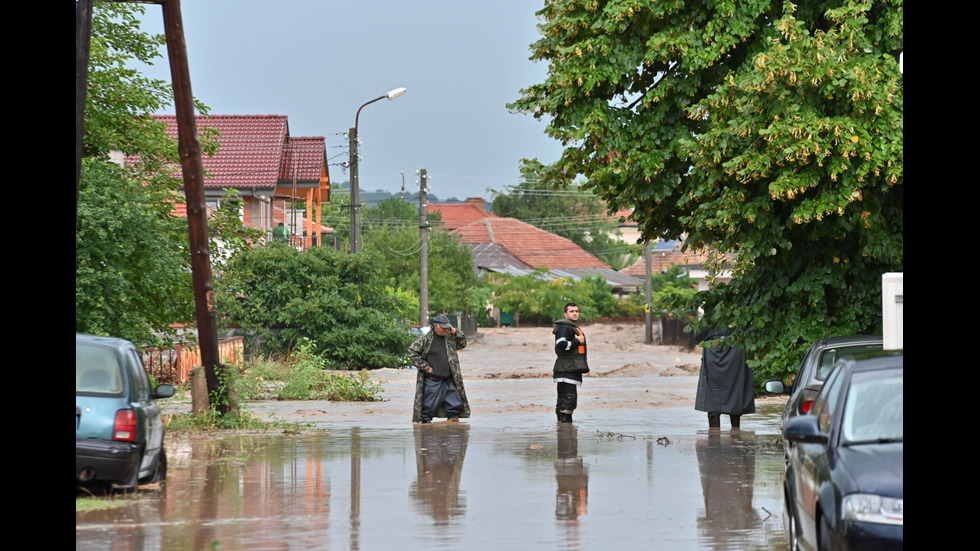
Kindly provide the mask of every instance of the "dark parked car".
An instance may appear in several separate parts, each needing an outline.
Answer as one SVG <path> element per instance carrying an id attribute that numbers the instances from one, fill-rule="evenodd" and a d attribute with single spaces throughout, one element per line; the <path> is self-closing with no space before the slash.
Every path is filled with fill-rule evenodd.
<path id="1" fill-rule="evenodd" d="M 842 360 L 828 379 L 809 414 L 797 416 L 787 421 L 782 430 L 783 438 L 794 443 L 785 474 L 784 489 L 786 515 L 792 550 L 816 550 L 863 549 L 886 550 L 903 548 L 903 480 L 904 372 L 902 351 L 880 351 Z"/>
<path id="2" fill-rule="evenodd" d="M 173 385 L 160 384 L 153 390 L 139 351 L 132 343 L 124 339 L 80 334 L 76 334 L 76 486 L 97 489 L 132 489 L 139 485 L 163 481 L 166 477 L 167 460 L 164 448 L 164 426 L 160 407 L 154 400 L 174 396 Z"/>
<path id="3" fill-rule="evenodd" d="M 786 421 L 795 416 L 808 413 L 818 393 L 838 360 L 863 352 L 882 349 L 882 335 L 856 335 L 825 338 L 815 341 L 810 347 L 798 369 L 792 385 L 788 386 L 780 381 L 768 381 L 765 386 L 767 392 L 774 394 L 791 394 L 782 413 L 781 426 L 785 425 Z M 784 453 L 789 457 L 791 444 L 784 440 Z"/>

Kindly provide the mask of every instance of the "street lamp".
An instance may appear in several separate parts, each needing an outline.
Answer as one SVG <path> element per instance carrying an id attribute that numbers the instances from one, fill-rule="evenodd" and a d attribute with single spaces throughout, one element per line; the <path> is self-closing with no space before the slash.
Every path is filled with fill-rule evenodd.
<path id="1" fill-rule="evenodd" d="M 365 106 L 383 99 L 392 100 L 406 93 L 406 88 L 402 87 L 391 90 L 386 94 L 371 100 L 361 105 L 357 111 L 355 119 L 355 125 L 349 132 L 350 167 L 351 205 L 351 253 L 360 253 L 361 245 L 361 236 L 358 170 L 357 133 L 360 112 Z"/>

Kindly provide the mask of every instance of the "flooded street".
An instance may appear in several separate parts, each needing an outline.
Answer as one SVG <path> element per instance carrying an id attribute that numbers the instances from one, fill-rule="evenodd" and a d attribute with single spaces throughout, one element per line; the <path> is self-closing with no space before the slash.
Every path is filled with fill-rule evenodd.
<path id="1" fill-rule="evenodd" d="M 523 365 L 489 366 L 475 361 L 480 346 L 473 346 L 472 356 L 461 357 L 474 416 L 457 423 L 411 424 L 411 393 L 415 376 L 412 370 L 381 370 L 371 375 L 385 381 L 385 402 L 254 402 L 247 408 L 262 418 L 304 423 L 310 430 L 257 434 L 212 434 L 168 438 L 170 469 L 166 485 L 119 498 L 121 507 L 76 514 L 76 549 L 179 550 L 233 549 L 440 550 L 472 549 L 571 550 L 579 549 L 788 550 L 783 524 L 782 489 L 783 462 L 778 423 L 783 400 L 759 400 L 757 414 L 742 416 L 742 431 L 731 431 L 724 415 L 721 431 L 708 431 L 705 415 L 692 409 L 697 373 L 688 367 L 699 355 L 659 349 L 638 350 L 650 365 L 621 377 L 606 375 L 627 365 L 623 357 L 596 371 L 582 387 L 573 425 L 555 423 L 553 384 L 547 376 L 508 377 L 499 372 L 518 373 Z M 534 364 L 543 360 L 528 352 L 521 360 Z"/>
<path id="2" fill-rule="evenodd" d="M 175 439 L 170 443 L 171 475 L 160 491 L 145 491 L 119 508 L 76 515 L 76 549 L 162 549 L 445 549 L 498 547 L 513 549 L 604 549 L 613 544 L 642 549 L 786 549 L 781 496 L 782 457 L 769 415 L 747 416 L 741 432 L 699 430 L 684 434 L 674 422 L 655 432 L 606 433 L 588 424 L 488 428 L 445 422 L 399 428 L 333 430 L 300 435 L 249 435 Z"/>

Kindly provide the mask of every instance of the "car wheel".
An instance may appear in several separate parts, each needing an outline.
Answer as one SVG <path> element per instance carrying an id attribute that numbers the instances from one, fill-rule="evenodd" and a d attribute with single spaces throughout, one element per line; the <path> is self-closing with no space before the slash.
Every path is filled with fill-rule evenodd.
<path id="1" fill-rule="evenodd" d="M 134 492 L 138 489 L 139 481 L 139 473 L 140 469 L 139 462 L 137 462 L 131 473 L 126 480 L 113 484 L 113 488 L 124 493 Z"/>
<path id="2" fill-rule="evenodd" d="M 795 509 L 788 494 L 784 492 L 784 511 L 787 516 L 788 526 L 788 541 L 790 551 L 800 551 L 798 530 L 799 528 Z"/>
<path id="3" fill-rule="evenodd" d="M 826 520 L 825 515 L 821 514 L 819 523 L 818 546 L 819 551 L 830 551 L 836 548 L 832 543 L 832 533 L 829 524 Z"/>
<path id="4" fill-rule="evenodd" d="M 161 448 L 159 459 L 157 482 L 161 483 L 161 484 L 165 482 L 167 475 L 167 471 L 168 465 L 166 452 L 165 448 Z"/>
<path id="5" fill-rule="evenodd" d="M 146 477 L 140 481 L 140 484 L 162 483 L 165 481 L 167 474 L 167 457 L 165 448 L 161 448 L 160 452 L 158 453 L 157 462 L 151 475 Z"/>

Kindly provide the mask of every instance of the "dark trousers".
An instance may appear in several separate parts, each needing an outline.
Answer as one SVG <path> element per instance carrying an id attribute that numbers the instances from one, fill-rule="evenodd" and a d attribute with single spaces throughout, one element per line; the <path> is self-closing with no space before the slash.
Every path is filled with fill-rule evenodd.
<path id="1" fill-rule="evenodd" d="M 444 409 L 445 416 L 449 418 L 458 417 L 463 409 L 463 403 L 459 392 L 452 378 L 441 380 L 430 378 L 425 378 L 423 400 L 421 411 L 422 422 L 427 423 L 437 416 L 440 407 Z"/>
<path id="2" fill-rule="evenodd" d="M 565 382 L 557 382 L 557 392 L 556 413 L 564 413 L 571 414 L 577 408 L 577 385 Z"/>

